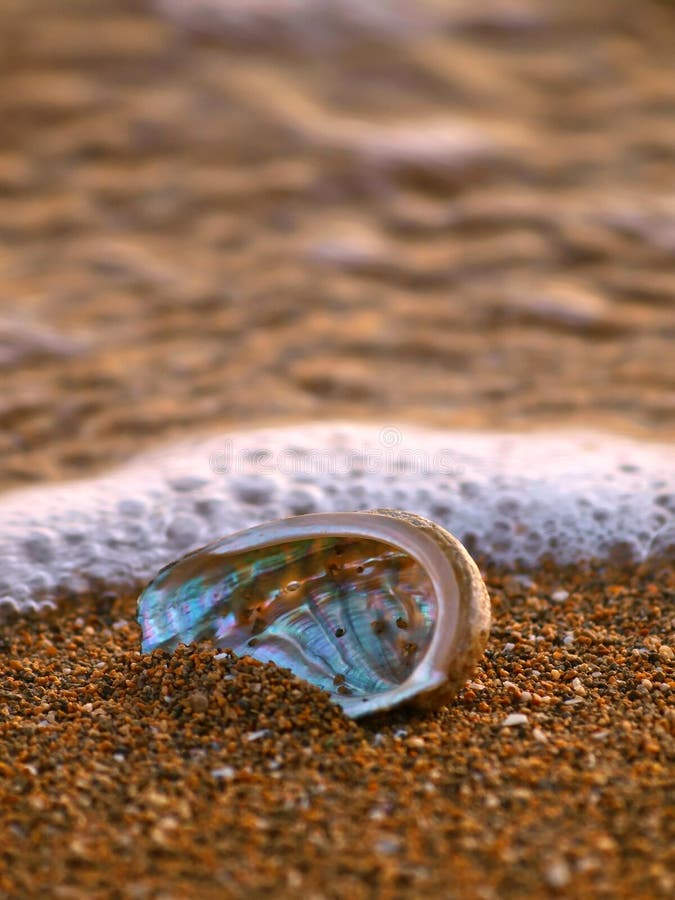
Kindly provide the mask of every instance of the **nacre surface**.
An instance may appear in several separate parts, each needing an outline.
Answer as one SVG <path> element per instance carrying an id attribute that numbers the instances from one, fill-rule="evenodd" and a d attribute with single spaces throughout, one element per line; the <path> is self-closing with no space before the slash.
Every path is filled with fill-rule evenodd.
<path id="1" fill-rule="evenodd" d="M 353 718 L 402 704 L 435 705 L 451 697 L 484 647 L 489 625 L 489 601 L 475 565 L 459 543 L 441 528 L 419 516 L 386 510 L 369 513 L 342 513 L 300 516 L 259 526 L 223 539 L 186 556 L 162 570 L 139 597 L 138 612 L 144 652 L 209 638 L 221 647 L 289 668 L 295 674 L 325 689 Z"/>

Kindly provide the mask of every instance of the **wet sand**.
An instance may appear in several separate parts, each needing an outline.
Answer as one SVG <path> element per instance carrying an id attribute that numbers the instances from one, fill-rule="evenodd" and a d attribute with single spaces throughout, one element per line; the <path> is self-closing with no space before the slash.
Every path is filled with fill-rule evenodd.
<path id="1" fill-rule="evenodd" d="M 224 24 L 207 39 L 129 2 L 0 2 L 0 113 L 2 117 L 0 258 L 0 484 L 6 488 L 91 474 L 166 439 L 214 429 L 332 418 L 422 423 L 445 427 L 602 427 L 665 440 L 673 437 L 673 143 L 675 14 L 671 4 L 493 3 L 484 13 L 460 2 L 441 24 L 340 23 L 340 40 L 328 40 L 321 21 L 309 31 L 272 1 L 267 16 Z M 317 691 L 277 671 L 246 662 L 213 661 L 213 650 L 197 646 L 171 657 L 140 658 L 132 598 L 101 593 L 51 618 L 2 626 L 0 638 L 1 828 L 0 894 L 13 898 L 292 896 L 621 897 L 671 897 L 674 887 L 673 573 L 663 569 L 619 570 L 598 566 L 486 572 L 496 619 L 486 657 L 457 702 L 435 714 L 352 724 Z"/>
<path id="2" fill-rule="evenodd" d="M 3 896 L 171 898 L 264 896 L 355 897 L 671 897 L 675 839 L 673 783 L 675 660 L 672 609 L 675 581 L 671 573 L 543 568 L 520 576 L 488 572 L 495 619 L 486 655 L 458 699 L 440 712 L 415 715 L 400 712 L 354 724 L 320 691 L 274 667 L 249 660 L 216 659 L 214 648 L 204 644 L 141 657 L 133 602 L 100 596 L 77 611 L 2 631 L 0 730 L 3 750 L 0 813 L 4 841 L 0 887 Z"/>

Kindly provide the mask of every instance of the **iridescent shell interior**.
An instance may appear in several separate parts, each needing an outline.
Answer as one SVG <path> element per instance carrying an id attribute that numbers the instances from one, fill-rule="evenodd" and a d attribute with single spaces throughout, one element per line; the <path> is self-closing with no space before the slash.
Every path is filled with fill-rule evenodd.
<path id="1" fill-rule="evenodd" d="M 321 535 L 276 541 L 229 552 L 217 543 L 187 556 L 161 571 L 139 598 L 139 621 L 142 627 L 144 652 L 209 638 L 220 647 L 264 661 L 272 661 L 333 694 L 333 699 L 354 716 L 358 702 L 396 688 L 409 678 L 431 644 L 438 615 L 438 603 L 431 579 L 418 561 L 398 546 L 362 535 Z"/>

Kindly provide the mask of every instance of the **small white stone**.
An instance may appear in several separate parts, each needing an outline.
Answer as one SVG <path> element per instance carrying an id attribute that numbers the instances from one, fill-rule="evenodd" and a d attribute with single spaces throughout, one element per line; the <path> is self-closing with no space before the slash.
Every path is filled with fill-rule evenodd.
<path id="1" fill-rule="evenodd" d="M 569 592 L 563 589 L 560 589 L 552 593 L 551 600 L 557 603 L 562 603 L 567 600 L 569 596 Z"/>
<path id="2" fill-rule="evenodd" d="M 549 863 L 544 872 L 545 879 L 549 886 L 553 888 L 563 888 L 570 882 L 571 873 L 568 865 L 565 861 L 560 859 Z"/>
<path id="3" fill-rule="evenodd" d="M 262 738 L 266 737 L 271 734 L 270 729 L 262 729 L 257 731 L 251 732 L 246 735 L 246 740 L 250 742 L 258 740 Z"/>
<path id="4" fill-rule="evenodd" d="M 509 727 L 525 725 L 528 723 L 528 719 L 527 715 L 520 713 L 512 713 L 507 716 L 502 723 L 502 727 Z"/>
<path id="5" fill-rule="evenodd" d="M 234 768 L 230 766 L 224 766 L 216 769 L 211 770 L 211 775 L 215 778 L 220 778 L 230 780 L 234 778 L 236 774 L 236 772 Z"/>
<path id="6" fill-rule="evenodd" d="M 582 683 L 580 678 L 576 677 L 571 681 L 571 686 L 575 694 L 581 697 L 586 696 L 587 692 Z"/>

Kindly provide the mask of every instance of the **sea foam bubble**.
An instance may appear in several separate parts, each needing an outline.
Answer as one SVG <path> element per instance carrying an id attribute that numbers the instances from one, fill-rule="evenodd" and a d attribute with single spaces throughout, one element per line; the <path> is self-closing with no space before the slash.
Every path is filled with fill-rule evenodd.
<path id="1" fill-rule="evenodd" d="M 133 590 L 175 557 L 224 535 L 264 521 L 303 513 L 395 507 L 419 513 L 444 525 L 482 559 L 507 564 L 533 564 L 545 554 L 562 564 L 594 557 L 614 561 L 671 560 L 675 543 L 675 455 L 672 447 L 594 432 L 498 433 L 432 430 L 424 428 L 333 423 L 252 430 L 186 442 L 138 457 L 116 471 L 82 481 L 40 486 L 8 493 L 0 498 L 0 609 L 6 615 L 50 608 L 61 598 L 76 599 L 92 589 Z"/>

